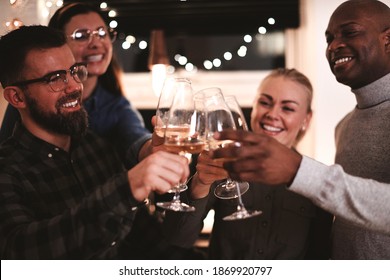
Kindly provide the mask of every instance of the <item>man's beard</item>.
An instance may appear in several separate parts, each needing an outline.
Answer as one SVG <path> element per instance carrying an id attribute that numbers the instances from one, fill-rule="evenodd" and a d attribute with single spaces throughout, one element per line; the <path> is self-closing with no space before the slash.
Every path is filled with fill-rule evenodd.
<path id="1" fill-rule="evenodd" d="M 35 99 L 26 94 L 25 100 L 29 108 L 32 119 L 40 125 L 51 132 L 78 137 L 84 135 L 88 126 L 88 117 L 87 113 L 83 107 L 80 110 L 69 113 L 65 113 L 61 112 L 61 105 L 71 100 L 80 99 L 81 94 L 78 92 L 76 92 L 65 96 L 57 101 L 56 106 L 57 111 L 55 113 L 51 112 L 47 112 L 40 107 L 39 102 Z"/>

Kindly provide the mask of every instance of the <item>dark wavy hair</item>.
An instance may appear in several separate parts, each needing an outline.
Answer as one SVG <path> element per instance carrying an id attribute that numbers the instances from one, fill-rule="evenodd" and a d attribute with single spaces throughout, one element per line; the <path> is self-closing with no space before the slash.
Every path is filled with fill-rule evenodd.
<path id="1" fill-rule="evenodd" d="M 65 25 L 76 15 L 91 13 L 96 13 L 100 15 L 104 20 L 103 16 L 98 9 L 91 5 L 85 3 L 77 2 L 67 4 L 57 10 L 51 18 L 48 25 L 50 27 L 58 29 L 64 32 Z M 100 84 L 107 90 L 111 93 L 115 95 L 123 95 L 123 90 L 120 81 L 120 73 L 122 72 L 122 68 L 120 67 L 114 52 L 111 61 L 105 73 L 98 78 Z"/>

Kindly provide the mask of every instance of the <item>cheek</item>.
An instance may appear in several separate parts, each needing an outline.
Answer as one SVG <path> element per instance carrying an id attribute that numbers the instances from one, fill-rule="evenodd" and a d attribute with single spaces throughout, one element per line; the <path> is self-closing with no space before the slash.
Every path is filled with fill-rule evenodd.
<path id="1" fill-rule="evenodd" d="M 302 126 L 303 122 L 303 120 L 295 118 L 285 118 L 285 125 L 287 128 L 289 138 L 295 139 L 297 136 Z"/>
<path id="2" fill-rule="evenodd" d="M 262 116 L 265 114 L 258 109 L 258 108 L 254 108 L 251 113 L 251 126 L 253 130 L 259 126 L 259 123 L 262 118 Z"/>

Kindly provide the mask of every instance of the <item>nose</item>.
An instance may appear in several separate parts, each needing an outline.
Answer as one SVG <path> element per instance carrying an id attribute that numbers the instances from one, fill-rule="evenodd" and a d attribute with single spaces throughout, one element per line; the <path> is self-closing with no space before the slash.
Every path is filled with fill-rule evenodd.
<path id="1" fill-rule="evenodd" d="M 83 86 L 82 82 L 80 82 L 76 81 L 75 77 L 69 72 L 68 71 L 65 83 L 65 92 L 70 93 L 75 92 L 73 91 L 78 91 L 82 90 Z"/>
<path id="2" fill-rule="evenodd" d="M 266 111 L 265 117 L 272 120 L 277 119 L 279 115 L 279 111 L 277 107 L 276 106 L 272 106 L 268 111 L 267 113 Z"/>
<path id="3" fill-rule="evenodd" d="M 339 38 L 335 37 L 328 45 L 327 50 L 327 52 L 337 52 L 340 48 L 345 47 L 345 44 L 341 38 Z"/>
<path id="4" fill-rule="evenodd" d="M 99 33 L 92 32 L 94 33 L 90 33 L 92 34 L 90 35 L 88 44 L 92 44 L 91 43 L 93 44 L 97 42 L 100 42 L 101 40 L 101 39 L 98 34 Z"/>

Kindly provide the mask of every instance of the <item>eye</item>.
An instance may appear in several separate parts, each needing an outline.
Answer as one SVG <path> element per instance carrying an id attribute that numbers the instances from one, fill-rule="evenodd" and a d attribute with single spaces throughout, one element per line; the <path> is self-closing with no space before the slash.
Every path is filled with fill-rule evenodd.
<path id="1" fill-rule="evenodd" d="M 64 79 L 64 75 L 61 73 L 56 73 L 52 75 L 48 78 L 48 83 L 56 83 L 60 81 L 63 81 Z"/>
<path id="2" fill-rule="evenodd" d="M 267 107 L 271 106 L 271 103 L 269 101 L 263 100 L 260 99 L 258 102 L 258 104 L 262 106 Z"/>
<path id="3" fill-rule="evenodd" d="M 353 37 L 357 35 L 358 33 L 358 31 L 347 31 L 343 32 L 343 35 L 346 37 Z"/>
<path id="4" fill-rule="evenodd" d="M 291 107 L 287 106 L 284 106 L 282 107 L 283 111 L 291 112 L 295 112 L 295 109 Z"/>
<path id="5" fill-rule="evenodd" d="M 89 36 L 89 32 L 86 30 L 78 30 L 74 32 L 73 37 L 76 40 L 88 40 Z"/>
<path id="6" fill-rule="evenodd" d="M 100 38 L 104 38 L 107 34 L 107 33 L 103 28 L 99 28 L 98 31 L 98 35 Z"/>

